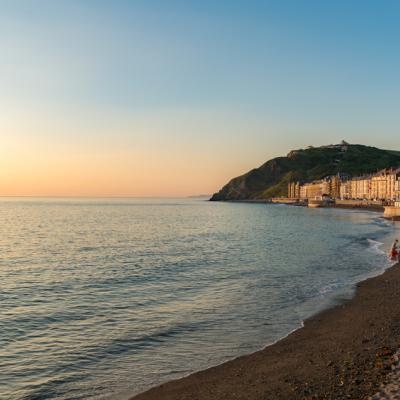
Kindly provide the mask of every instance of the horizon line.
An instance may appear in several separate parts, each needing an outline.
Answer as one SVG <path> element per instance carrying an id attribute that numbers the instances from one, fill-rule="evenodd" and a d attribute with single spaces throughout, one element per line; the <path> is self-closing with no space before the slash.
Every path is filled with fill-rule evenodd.
<path id="1" fill-rule="evenodd" d="M 111 199 L 115 198 L 116 199 L 136 199 L 140 198 L 144 199 L 149 198 L 164 198 L 168 199 L 179 198 L 188 198 L 205 197 L 212 196 L 212 194 L 205 194 L 203 195 L 186 195 L 178 196 L 180 195 L 174 196 L 153 196 L 149 195 L 141 196 L 115 196 L 93 195 L 0 195 L 0 198 L 97 198 L 101 199 L 101 198 L 105 199 L 106 198 Z"/>

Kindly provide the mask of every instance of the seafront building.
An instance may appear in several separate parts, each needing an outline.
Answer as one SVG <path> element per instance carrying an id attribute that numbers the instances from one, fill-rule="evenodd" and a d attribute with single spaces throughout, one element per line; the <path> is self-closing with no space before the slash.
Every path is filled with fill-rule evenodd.
<path id="1" fill-rule="evenodd" d="M 293 199 L 300 198 L 300 183 L 298 182 L 290 182 L 288 186 L 288 197 Z"/>
<path id="2" fill-rule="evenodd" d="M 351 178 L 347 175 L 341 174 L 330 176 L 320 180 L 302 183 L 298 182 L 290 182 L 288 186 L 288 196 L 290 199 L 307 200 L 321 200 L 325 198 L 347 200 L 380 201 L 391 203 L 396 201 L 400 201 L 400 168 L 388 168 L 380 171 L 374 174 Z"/>
<path id="3" fill-rule="evenodd" d="M 299 194 L 299 198 L 303 200 L 308 199 L 322 199 L 322 197 L 329 195 L 330 191 L 330 185 L 329 181 L 325 179 L 326 180 L 321 180 L 315 181 L 301 185 L 300 186 Z"/>

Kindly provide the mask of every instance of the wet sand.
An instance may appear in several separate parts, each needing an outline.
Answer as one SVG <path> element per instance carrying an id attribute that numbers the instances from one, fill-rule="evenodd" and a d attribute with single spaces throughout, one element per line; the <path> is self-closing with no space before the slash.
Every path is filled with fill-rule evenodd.
<path id="1" fill-rule="evenodd" d="M 319 314 L 305 321 L 305 326 L 275 344 L 255 353 L 240 357 L 223 364 L 159 386 L 132 398 L 136 400 L 232 400 L 236 399 L 245 400 L 332 399 L 365 399 L 377 393 L 382 383 L 388 383 L 397 358 L 394 354 L 400 346 L 400 265 L 397 264 L 380 276 L 366 280 L 358 285 L 355 297 L 350 301 Z"/>

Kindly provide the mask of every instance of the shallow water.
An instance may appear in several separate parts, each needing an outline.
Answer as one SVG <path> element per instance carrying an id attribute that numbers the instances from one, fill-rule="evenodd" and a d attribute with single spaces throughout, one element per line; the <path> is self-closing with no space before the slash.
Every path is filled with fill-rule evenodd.
<path id="1" fill-rule="evenodd" d="M 319 310 L 352 295 L 353 284 L 369 276 L 376 275 L 389 265 L 386 255 L 389 243 L 397 233 L 395 225 L 381 220 L 375 213 L 330 209 L 317 209 L 259 204 L 213 203 L 192 199 L 124 199 L 120 200 L 4 199 L 0 202 L 0 399 L 63 399 L 124 398 L 156 384 L 261 348 L 300 326 L 302 320 Z"/>

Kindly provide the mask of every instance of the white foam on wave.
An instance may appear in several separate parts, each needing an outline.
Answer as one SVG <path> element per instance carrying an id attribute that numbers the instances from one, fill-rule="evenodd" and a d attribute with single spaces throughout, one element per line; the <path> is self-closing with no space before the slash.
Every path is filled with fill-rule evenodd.
<path id="1" fill-rule="evenodd" d="M 385 251 L 381 248 L 385 243 L 381 242 L 368 238 L 367 237 L 368 249 L 367 250 L 384 257 L 382 257 L 382 264 L 377 268 L 372 271 L 370 271 L 362 276 L 358 276 L 356 279 L 347 281 L 337 281 L 329 283 L 321 287 L 318 291 L 318 295 L 323 297 L 327 297 L 339 290 L 342 290 L 348 286 L 354 286 L 359 282 L 374 276 L 380 275 L 382 273 L 389 267 L 393 265 Z"/>
<path id="2" fill-rule="evenodd" d="M 335 291 L 343 286 L 341 283 L 337 282 L 333 283 L 331 283 L 323 286 L 318 290 L 318 294 L 321 295 L 325 295 L 327 294 Z"/>
<path id="3" fill-rule="evenodd" d="M 369 245 L 369 249 L 376 252 L 377 253 L 382 254 L 386 254 L 384 250 L 383 251 L 381 247 L 385 244 L 384 243 L 371 239 L 368 238 L 367 240 Z"/>
<path id="4" fill-rule="evenodd" d="M 373 223 L 375 223 L 377 225 L 385 227 L 391 227 L 393 226 L 392 222 L 389 221 L 389 220 L 379 217 L 381 218 L 373 218 Z"/>
<path id="5" fill-rule="evenodd" d="M 384 272 L 387 268 L 392 266 L 396 264 L 398 262 L 391 259 L 389 254 L 386 253 L 381 247 L 385 244 L 384 243 L 370 239 L 367 239 L 367 240 L 369 244 L 369 249 L 370 249 L 376 253 L 383 255 L 386 257 L 386 263 L 387 264 L 382 267 L 381 272 Z"/>
<path id="6" fill-rule="evenodd" d="M 384 243 L 373 239 L 367 238 L 368 245 L 367 250 L 379 255 L 383 260 L 372 270 L 347 281 L 338 280 L 327 284 L 318 289 L 318 297 L 327 300 L 332 299 L 333 303 L 326 302 L 328 307 L 335 305 L 336 301 L 334 295 L 347 290 L 351 290 L 353 296 L 356 285 L 361 282 L 370 278 L 383 274 L 385 271 L 396 263 L 392 261 L 386 251 L 382 247 L 386 244 Z"/>

